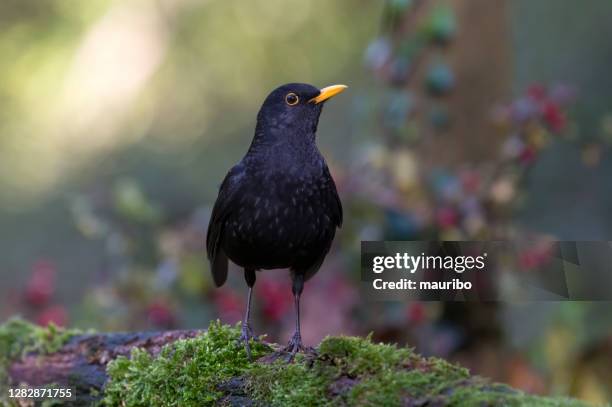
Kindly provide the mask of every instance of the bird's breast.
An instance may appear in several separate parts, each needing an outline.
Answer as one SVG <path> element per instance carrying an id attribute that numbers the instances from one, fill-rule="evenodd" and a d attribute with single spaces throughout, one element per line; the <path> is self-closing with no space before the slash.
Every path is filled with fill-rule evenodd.
<path id="1" fill-rule="evenodd" d="M 330 217 L 323 183 L 315 179 L 299 178 L 295 180 L 286 180 L 262 184 L 242 195 L 237 210 L 226 219 L 224 245 L 229 257 L 238 264 L 245 266 L 251 265 L 257 268 L 275 268 L 290 267 L 298 259 L 313 256 L 323 248 L 328 246 L 333 238 L 335 227 Z"/>

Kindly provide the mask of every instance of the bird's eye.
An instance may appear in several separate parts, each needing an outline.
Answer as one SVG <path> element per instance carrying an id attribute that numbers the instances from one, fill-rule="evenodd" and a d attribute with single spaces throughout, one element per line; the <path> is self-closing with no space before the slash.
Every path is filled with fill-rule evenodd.
<path id="1" fill-rule="evenodd" d="M 292 106 L 296 105 L 299 101 L 299 97 L 294 93 L 289 93 L 285 96 L 285 100 L 288 105 Z"/>

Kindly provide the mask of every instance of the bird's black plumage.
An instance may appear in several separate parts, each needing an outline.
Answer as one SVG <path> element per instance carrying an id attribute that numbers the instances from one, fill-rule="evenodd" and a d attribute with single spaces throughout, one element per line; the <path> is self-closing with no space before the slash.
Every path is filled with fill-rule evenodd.
<path id="1" fill-rule="evenodd" d="M 324 100 L 328 97 L 323 94 L 328 88 L 321 90 L 306 84 L 292 83 L 278 87 L 266 98 L 258 114 L 254 138 L 248 151 L 241 161 L 230 170 L 222 183 L 212 212 L 207 235 L 207 250 L 215 283 L 218 287 L 226 281 L 229 259 L 245 269 L 245 276 L 250 287 L 255 283 L 255 270 L 285 268 L 290 269 L 297 303 L 304 282 L 317 272 L 331 245 L 337 228 L 342 225 L 342 206 L 326 163 L 315 143 L 315 135 Z"/>

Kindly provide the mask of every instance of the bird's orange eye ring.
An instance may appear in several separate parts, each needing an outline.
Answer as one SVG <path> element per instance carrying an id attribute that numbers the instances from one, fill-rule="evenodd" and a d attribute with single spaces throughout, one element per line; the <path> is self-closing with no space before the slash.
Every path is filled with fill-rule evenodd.
<path id="1" fill-rule="evenodd" d="M 293 106 L 299 103 L 299 97 L 294 93 L 288 93 L 285 97 L 285 101 L 288 105 Z"/>

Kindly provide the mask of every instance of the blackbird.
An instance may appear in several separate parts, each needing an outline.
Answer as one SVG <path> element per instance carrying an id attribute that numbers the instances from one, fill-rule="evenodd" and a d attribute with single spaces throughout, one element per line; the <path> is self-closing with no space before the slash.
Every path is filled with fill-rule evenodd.
<path id="1" fill-rule="evenodd" d="M 337 190 L 326 163 L 316 145 L 316 134 L 319 118 L 325 101 L 346 89 L 346 85 L 334 85 L 319 89 L 308 84 L 290 83 L 279 87 L 268 95 L 259 111 L 253 139 L 246 154 L 238 164 L 231 168 L 222 183 L 212 213 L 207 232 L 207 252 L 215 284 L 221 287 L 227 279 L 228 259 L 243 268 L 248 290 L 247 306 L 240 337 L 250 358 L 249 339 L 257 340 L 249 323 L 252 289 L 256 280 L 256 271 L 267 269 L 289 269 L 292 282 L 296 317 L 295 333 L 283 351 L 292 359 L 297 352 L 305 350 L 301 340 L 299 303 L 304 283 L 317 272 L 330 248 L 336 229 L 342 225 L 342 207 Z"/>

